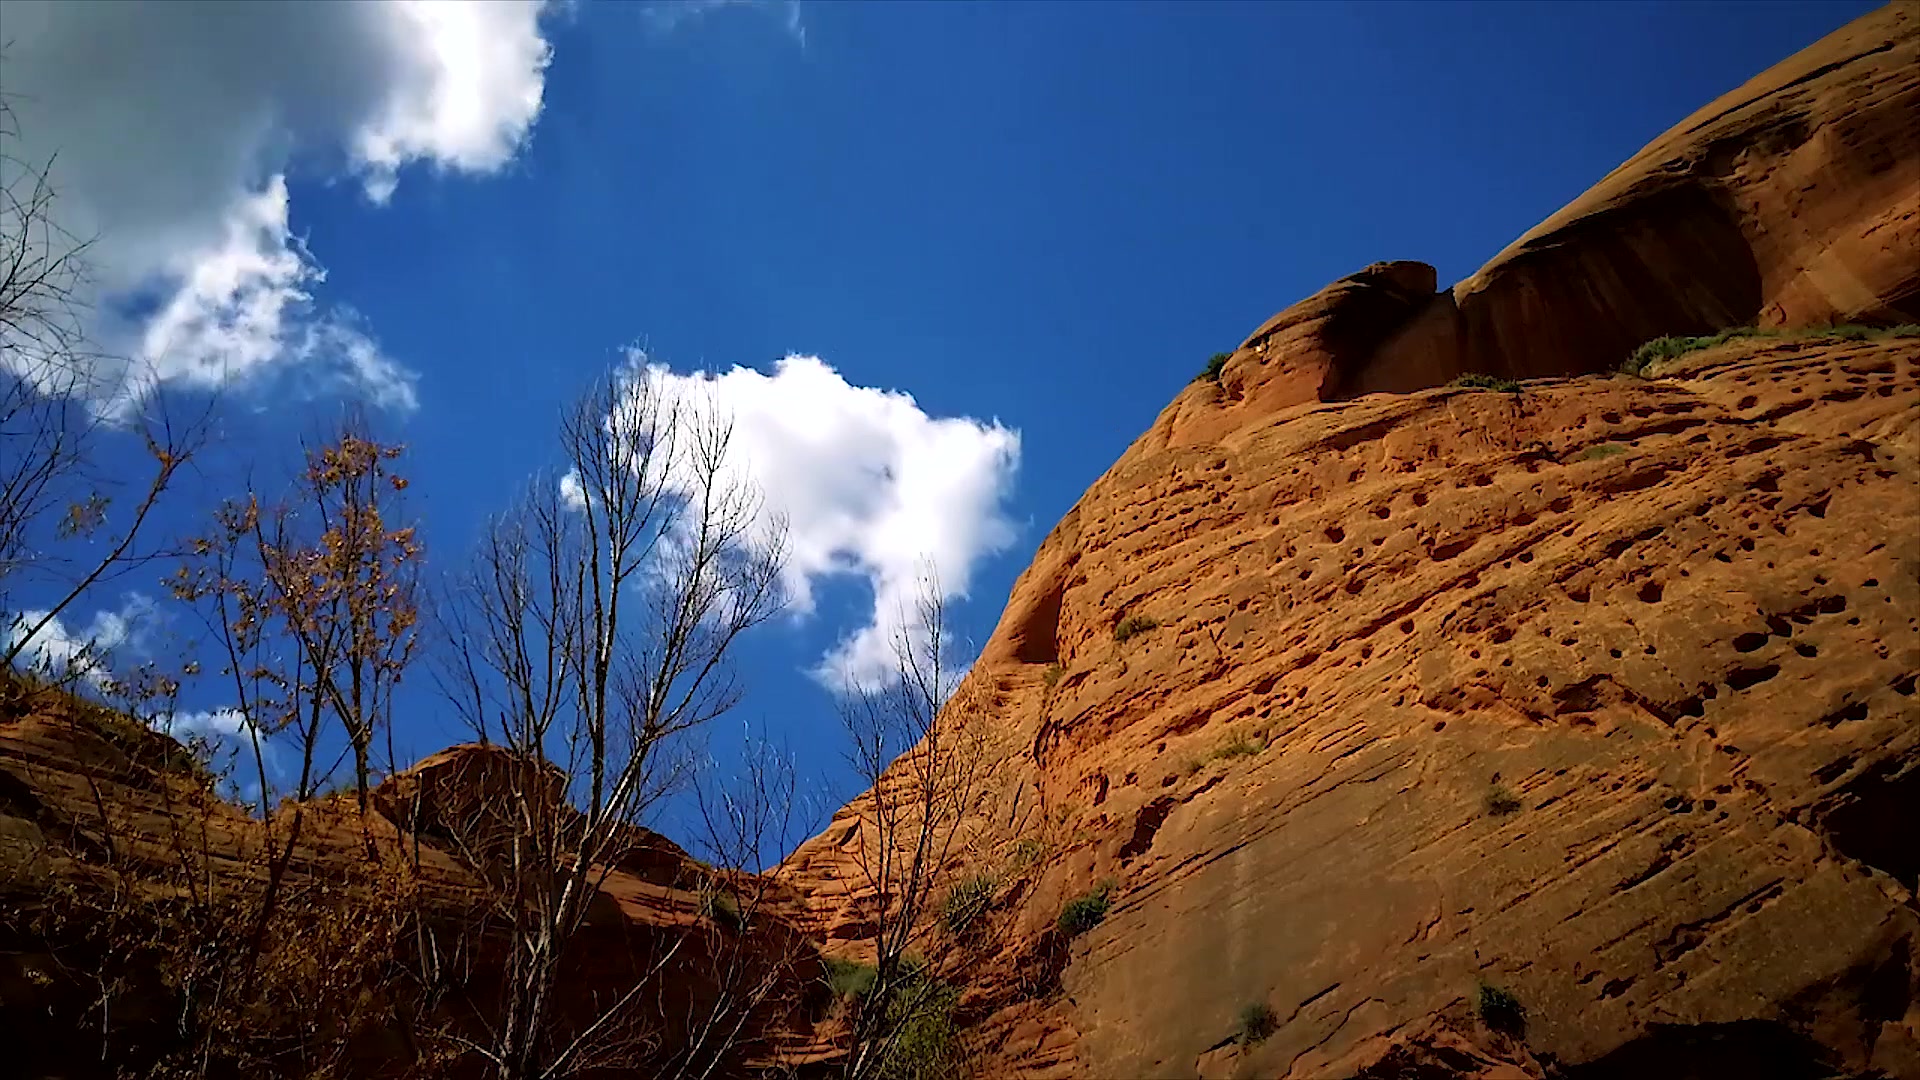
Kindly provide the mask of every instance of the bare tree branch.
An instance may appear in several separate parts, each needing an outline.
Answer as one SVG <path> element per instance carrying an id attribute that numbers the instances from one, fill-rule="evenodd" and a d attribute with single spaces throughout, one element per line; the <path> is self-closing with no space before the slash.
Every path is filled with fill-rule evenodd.
<path id="1" fill-rule="evenodd" d="M 456 710 L 483 740 L 495 740 L 527 768 L 508 769 L 507 834 L 485 850 L 474 844 L 470 856 L 493 884 L 511 941 L 498 1028 L 487 1056 L 501 1078 L 558 1077 L 577 1070 L 622 1029 L 639 994 L 681 945 L 670 945 L 638 985 L 569 1033 L 557 1030 L 552 1013 L 560 966 L 606 876 L 635 844 L 639 823 L 678 779 L 673 743 L 733 708 L 741 693 L 727 659 L 741 634 L 772 616 L 780 607 L 781 532 L 764 528 L 757 497 L 730 466 L 731 425 L 718 411 L 676 395 L 643 371 L 607 376 L 563 418 L 560 435 L 566 470 L 535 482 L 515 509 L 491 525 L 457 591 L 448 620 L 464 630 L 440 676 Z"/>

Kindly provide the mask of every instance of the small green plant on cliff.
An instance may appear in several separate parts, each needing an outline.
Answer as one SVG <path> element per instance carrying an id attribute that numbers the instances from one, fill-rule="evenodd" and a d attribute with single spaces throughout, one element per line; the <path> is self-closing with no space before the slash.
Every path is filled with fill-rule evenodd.
<path id="1" fill-rule="evenodd" d="M 1722 330 L 1714 334 L 1701 336 L 1671 335 L 1652 340 L 1640 345 L 1618 369 L 1623 373 L 1643 377 L 1653 363 L 1672 359 L 1700 349 L 1716 346 L 1734 338 L 1757 336 L 1771 336 L 1771 332 L 1762 331 L 1752 327 L 1735 327 Z"/>
<path id="2" fill-rule="evenodd" d="M 1058 919 L 1058 929 L 1066 937 L 1073 938 L 1092 930 L 1104 920 L 1110 909 L 1111 894 L 1118 884 L 1111 879 L 1105 879 L 1089 892 L 1071 900 L 1064 906 Z"/>
<path id="3" fill-rule="evenodd" d="M 1265 747 L 1265 742 L 1257 738 L 1251 738 L 1244 733 L 1237 734 L 1214 750 L 1212 756 L 1218 759 L 1228 760 L 1258 755 Z"/>
<path id="4" fill-rule="evenodd" d="M 1624 454 L 1628 451 L 1625 446 L 1615 443 L 1604 443 L 1585 448 L 1575 459 L 1579 461 L 1599 460 Z"/>
<path id="5" fill-rule="evenodd" d="M 1468 373 L 1457 378 L 1448 385 L 1455 388 L 1470 389 L 1483 389 L 1516 394 L 1523 393 L 1524 387 L 1519 381 L 1479 373 Z"/>
<path id="6" fill-rule="evenodd" d="M 883 989 L 876 966 L 836 957 L 824 957 L 825 981 L 835 998 L 873 1025 L 873 1037 L 867 1047 L 868 1065 L 854 1074 L 882 1080 L 957 1080 L 965 1074 L 954 1011 L 959 995 L 955 988 L 932 976 L 926 963 L 913 954 L 902 954 L 892 978 Z"/>
<path id="7" fill-rule="evenodd" d="M 1044 840 L 1029 836 L 1021 839 L 1015 844 L 1008 861 L 1008 873 L 1013 874 L 1022 873 L 1038 864 L 1045 853 L 1046 846 Z"/>
<path id="8" fill-rule="evenodd" d="M 1157 628 L 1160 624 L 1152 616 L 1134 615 L 1122 619 L 1114 628 L 1114 637 L 1117 643 L 1124 643 L 1134 637 Z"/>
<path id="9" fill-rule="evenodd" d="M 1273 1009 L 1264 1002 L 1253 1002 L 1244 1007 L 1240 1014 L 1235 1041 L 1243 1047 L 1250 1047 L 1263 1041 L 1278 1031 L 1279 1019 Z"/>
<path id="10" fill-rule="evenodd" d="M 1219 382 L 1226 362 L 1231 358 L 1229 353 L 1220 352 L 1214 354 L 1210 357 L 1201 373 L 1197 375 L 1194 381 L 1199 382 L 1204 381 Z"/>
<path id="11" fill-rule="evenodd" d="M 1524 1032 L 1527 1020 L 1526 1011 L 1519 999 L 1510 991 L 1481 980 L 1476 989 L 1475 1012 L 1489 1028 L 1495 1031 L 1516 1036 Z"/>
<path id="12" fill-rule="evenodd" d="M 1047 689 L 1051 690 L 1057 685 L 1064 673 L 1064 667 L 1056 662 L 1049 665 L 1044 673 L 1044 683 Z"/>
<path id="13" fill-rule="evenodd" d="M 951 886 L 942 901 L 941 916 L 943 924 L 950 934 L 960 936 L 966 934 L 991 907 L 996 886 L 994 879 L 987 874 L 977 873 L 961 879 Z"/>
<path id="14" fill-rule="evenodd" d="M 826 983 L 836 998 L 861 998 L 871 991 L 877 978 L 877 968 L 872 965 L 837 957 L 825 957 L 824 962 Z"/>
<path id="15" fill-rule="evenodd" d="M 715 888 L 701 892 L 699 899 L 699 911 L 702 917 L 717 925 L 731 929 L 737 929 L 742 925 L 743 919 L 739 904 L 731 894 L 721 889 Z"/>
<path id="16" fill-rule="evenodd" d="M 1484 804 L 1487 813 L 1496 817 L 1504 816 L 1517 812 L 1523 808 L 1522 800 L 1514 791 L 1504 785 L 1496 784 L 1490 788 L 1485 797 Z"/>
<path id="17" fill-rule="evenodd" d="M 879 1080 L 958 1080 L 967 1075 L 954 1012 L 959 996 L 956 988 L 916 973 L 886 1004 L 887 1045 L 877 1076 Z"/>
<path id="18" fill-rule="evenodd" d="M 1645 377 L 1650 366 L 1657 362 L 1673 359 L 1701 349 L 1713 347 L 1738 338 L 1838 339 L 1848 341 L 1876 340 L 1920 336 L 1920 324 L 1903 324 L 1881 328 L 1852 324 L 1839 324 L 1803 328 L 1796 330 L 1764 329 L 1748 326 L 1727 328 L 1710 335 L 1669 335 L 1643 343 L 1617 369 L 1624 374 Z"/>

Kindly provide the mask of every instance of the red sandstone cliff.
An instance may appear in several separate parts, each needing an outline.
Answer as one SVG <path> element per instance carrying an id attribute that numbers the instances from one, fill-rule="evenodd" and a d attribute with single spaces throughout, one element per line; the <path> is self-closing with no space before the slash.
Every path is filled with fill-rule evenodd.
<path id="1" fill-rule="evenodd" d="M 1920 7 L 1899 4 L 1858 20 L 1688 118 L 1448 293 L 1417 262 L 1375 265 L 1274 316 L 1230 357 L 1219 381 L 1188 386 L 1042 542 L 973 675 L 966 717 L 997 732 L 996 806 L 1027 813 L 979 821 L 967 868 L 995 870 L 1024 842 L 1048 853 L 997 910 L 995 943 L 952 962 L 972 1042 L 993 1076 L 1619 1076 L 1920 1075 L 1920 833 L 1920 339 L 1749 338 L 1690 354 L 1636 379 L 1606 373 L 1648 338 L 1742 326 L 1920 322 Z M 829 948 L 855 951 L 871 903 L 847 868 L 858 803 L 784 864 Z M 1069 945 L 1052 930 L 1063 901 L 1109 875 L 1119 882 L 1111 915 Z M 1480 981 L 1510 990 L 1527 1010 L 1525 1033 L 1492 1030 L 1473 1013 Z M 1462 371 L 1531 379 L 1519 394 L 1442 387 Z M 1278 1024 L 1264 1041 L 1236 1043 L 1237 1017 L 1264 1004 Z M 1159 627 L 1119 641 L 1119 621 L 1138 613 Z"/>
<path id="2" fill-rule="evenodd" d="M 1688 118 L 1449 292 L 1418 262 L 1372 266 L 1277 314 L 1235 351 L 1219 379 L 1187 387 L 1042 542 L 949 720 L 988 734 L 990 797 L 953 869 L 1006 871 L 991 931 L 942 960 L 980 1076 L 1815 1076 L 1837 1071 L 1920 1077 L 1920 701 L 1920 339 L 1742 338 L 1662 364 L 1645 380 L 1602 375 L 1647 338 L 1741 325 L 1920 322 L 1920 9 L 1908 3 L 1860 19 Z M 168 749 L 54 716 L 0 717 L 0 900 L 24 908 L 58 885 L 112 889 L 184 820 L 207 823 L 215 862 L 244 863 L 254 826 L 182 789 Z M 449 751 L 384 790 L 379 821 L 320 814 L 300 871 L 313 880 L 354 859 L 363 830 L 424 843 L 423 888 L 451 914 L 473 883 L 433 843 L 442 819 L 470 820 L 487 787 L 472 751 Z M 572 991 L 588 998 L 628 978 L 653 935 L 697 922 L 700 869 L 662 842 L 614 872 Z M 861 828 L 857 802 L 781 866 L 774 938 L 857 954 L 873 902 L 847 860 Z M 29 1069 L 79 1075 L 90 1052 L 41 1018 L 90 1007 L 85 972 L 48 975 L 48 950 L 10 939 L 0 951 L 0 1016 L 22 1033 Z M 814 979 L 800 978 L 761 1019 L 762 1045 L 809 1046 Z M 1063 903 L 1109 875 L 1117 882 L 1111 914 L 1071 942 L 1054 928 Z M 1493 1031 L 1473 1008 L 1482 981 L 1514 994 L 1528 1023 Z M 1533 379 L 1517 394 L 1445 387 L 1465 371 Z M 132 996 L 116 1030 L 133 1039 L 167 1019 Z M 1236 1018 L 1254 1004 L 1272 1010 L 1274 1030 L 1242 1045 Z M 376 1030 L 364 1033 L 368 1074 L 397 1050 Z M 1159 625 L 1120 641 L 1115 626 L 1137 614 Z"/>

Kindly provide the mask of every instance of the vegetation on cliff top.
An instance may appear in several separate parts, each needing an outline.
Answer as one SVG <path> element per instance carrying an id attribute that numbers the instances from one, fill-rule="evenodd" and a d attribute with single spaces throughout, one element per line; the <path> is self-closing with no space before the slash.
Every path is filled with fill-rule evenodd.
<path id="1" fill-rule="evenodd" d="M 1841 324 L 1788 330 L 1747 326 L 1727 328 L 1712 334 L 1695 336 L 1671 335 L 1648 341 L 1637 348 L 1618 368 L 1622 374 L 1644 376 L 1653 364 L 1682 356 L 1695 351 L 1720 345 L 1732 340 L 1746 338 L 1832 339 L 1859 341 L 1920 336 L 1920 324 L 1902 324 L 1886 327 L 1872 327 L 1855 324 Z"/>

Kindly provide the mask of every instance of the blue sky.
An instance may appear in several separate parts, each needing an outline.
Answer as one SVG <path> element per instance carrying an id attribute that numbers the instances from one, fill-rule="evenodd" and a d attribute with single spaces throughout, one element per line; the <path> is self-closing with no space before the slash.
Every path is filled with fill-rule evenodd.
<path id="1" fill-rule="evenodd" d="M 339 397 L 285 376 L 304 367 L 383 398 L 387 432 L 409 445 L 414 499 L 435 564 L 451 564 L 534 469 L 553 463 L 557 411 L 634 344 L 681 373 L 746 365 L 768 374 L 787 353 L 820 357 L 846 384 L 805 406 L 849 428 L 847 462 L 909 461 L 857 450 L 867 436 L 922 440 L 921 455 L 972 462 L 945 506 L 915 509 L 912 525 L 940 538 L 942 578 L 966 583 L 955 629 L 982 643 L 1038 540 L 1213 353 L 1231 348 L 1269 314 L 1368 262 L 1398 257 L 1433 262 L 1445 283 L 1465 275 L 1677 120 L 1873 5 L 1860 3 L 845 4 L 801 3 L 494 5 L 467 28 L 279 8 L 206 5 L 11 7 L 15 43 L 0 88 L 40 103 L 20 110 L 29 151 L 61 151 L 80 224 L 104 237 L 103 336 L 155 361 L 167 393 L 207 388 L 213 366 L 244 376 L 230 383 L 217 479 L 284 458 L 289 435 L 324 419 Z M 765 628 L 742 653 L 752 689 L 740 716 L 786 737 L 805 772 L 845 797 L 830 695 L 807 670 L 872 617 L 874 583 L 901 553 L 867 546 L 868 574 L 815 575 L 812 613 Z M 423 678 L 410 691 L 402 738 L 421 754 L 455 738 Z M 831 446 L 781 478 L 798 499 L 840 459 Z M 71 614 L 70 632 L 123 602 L 111 591 Z M 253 292 L 222 294 L 207 265 L 238 272 Z M 451 61 L 407 44 L 421 34 L 468 51 Z M 966 452 L 927 447 L 942 417 Z"/>

